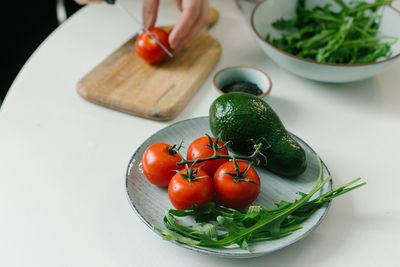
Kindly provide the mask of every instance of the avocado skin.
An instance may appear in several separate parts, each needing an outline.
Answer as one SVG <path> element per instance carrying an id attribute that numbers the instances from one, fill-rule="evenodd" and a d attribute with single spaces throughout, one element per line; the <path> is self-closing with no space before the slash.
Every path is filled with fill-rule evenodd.
<path id="1" fill-rule="evenodd" d="M 235 92 L 223 94 L 219 97 L 211 104 L 209 112 L 210 128 L 214 136 L 219 136 L 224 143 L 228 142 L 228 147 L 238 154 L 249 155 L 253 153 L 254 149 L 254 144 L 250 139 L 255 141 L 264 139 L 268 141 L 269 147 L 265 146 L 262 152 L 267 158 L 267 163 L 262 161 L 261 166 L 279 175 L 287 177 L 294 177 L 299 175 L 305 171 L 306 167 L 306 155 L 303 149 L 290 135 L 277 115 L 271 107 L 264 101 L 255 96 L 244 93 Z"/>

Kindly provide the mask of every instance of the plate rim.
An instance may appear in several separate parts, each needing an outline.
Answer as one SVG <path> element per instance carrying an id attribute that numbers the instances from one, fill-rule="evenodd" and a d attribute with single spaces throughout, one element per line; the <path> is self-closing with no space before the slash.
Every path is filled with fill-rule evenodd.
<path id="1" fill-rule="evenodd" d="M 328 212 L 331 205 L 331 199 L 328 202 L 318 209 L 325 207 L 324 211 L 318 219 L 318 220 L 308 231 L 294 239 L 290 244 L 286 244 L 277 247 L 271 250 L 263 252 L 233 253 L 228 253 L 221 251 L 216 252 L 216 251 L 207 247 L 187 245 L 176 241 L 170 240 L 170 242 L 181 247 L 197 252 L 220 257 L 231 258 L 249 258 L 256 257 L 269 254 L 276 251 L 290 246 L 296 243 L 300 240 L 303 239 L 313 232 L 322 222 Z M 137 147 L 135 151 L 132 155 L 129 161 L 127 169 L 125 175 L 125 191 L 127 199 L 131 207 L 138 216 L 143 223 L 155 233 L 159 236 L 164 237 L 159 232 L 155 231 L 151 223 L 147 221 L 137 208 L 132 199 L 129 192 L 128 182 L 129 178 L 130 171 L 133 166 L 133 161 L 135 157 L 139 150 L 143 147 L 147 140 L 158 134 L 159 132 L 185 122 L 195 120 L 199 120 L 209 118 L 209 116 L 199 116 L 175 122 L 160 129 L 148 137 Z M 293 133 L 289 132 L 292 135 L 303 142 L 314 154 L 318 155 L 305 141 Z M 320 157 L 321 162 L 325 167 L 328 177 L 332 177 L 330 172 L 327 166 Z M 333 186 L 333 181 L 332 179 L 328 182 L 329 190 L 332 190 Z"/>

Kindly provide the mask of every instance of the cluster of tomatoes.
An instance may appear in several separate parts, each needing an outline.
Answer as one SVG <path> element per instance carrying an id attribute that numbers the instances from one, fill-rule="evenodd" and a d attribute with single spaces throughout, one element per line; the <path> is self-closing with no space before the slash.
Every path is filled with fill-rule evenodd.
<path id="1" fill-rule="evenodd" d="M 149 146 L 143 154 L 142 163 L 143 172 L 147 179 L 154 185 L 164 187 L 168 187 L 168 194 L 171 202 L 176 209 L 183 210 L 195 205 L 201 206 L 213 200 L 214 193 L 222 205 L 238 209 L 243 208 L 251 204 L 258 197 L 260 190 L 260 179 L 254 168 L 247 162 L 239 160 L 230 160 L 228 156 L 228 151 L 225 145 L 214 137 L 204 136 L 193 141 L 188 148 L 186 158 L 190 163 L 187 165 L 178 152 L 177 147 L 164 143 L 156 143 Z M 223 155 L 222 158 L 214 154 Z M 200 161 L 197 163 L 193 161 Z"/>

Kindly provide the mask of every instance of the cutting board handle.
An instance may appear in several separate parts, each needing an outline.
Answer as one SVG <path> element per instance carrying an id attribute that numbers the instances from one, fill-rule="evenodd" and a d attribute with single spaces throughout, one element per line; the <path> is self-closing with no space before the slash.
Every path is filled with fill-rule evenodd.
<path id="1" fill-rule="evenodd" d="M 212 8 L 210 8 L 209 13 L 207 28 L 209 29 L 218 21 L 219 17 L 219 13 L 216 9 Z"/>

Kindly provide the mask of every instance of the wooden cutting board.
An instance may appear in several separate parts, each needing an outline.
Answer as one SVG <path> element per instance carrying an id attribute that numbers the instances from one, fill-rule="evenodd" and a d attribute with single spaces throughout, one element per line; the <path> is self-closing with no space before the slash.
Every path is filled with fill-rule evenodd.
<path id="1" fill-rule="evenodd" d="M 221 46 L 204 28 L 180 53 L 166 60 L 160 64 L 152 65 L 145 62 L 135 53 L 135 42 L 137 35 L 133 37 L 110 55 L 80 80 L 77 85 L 77 92 L 88 101 L 123 112 L 155 120 L 169 120 L 173 118 L 181 111 L 209 74 L 219 59 L 222 51 Z M 208 29 L 218 20 L 219 14 L 215 9 L 210 9 Z M 168 31 L 173 27 L 165 27 Z"/>

